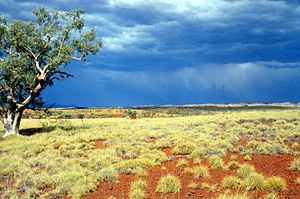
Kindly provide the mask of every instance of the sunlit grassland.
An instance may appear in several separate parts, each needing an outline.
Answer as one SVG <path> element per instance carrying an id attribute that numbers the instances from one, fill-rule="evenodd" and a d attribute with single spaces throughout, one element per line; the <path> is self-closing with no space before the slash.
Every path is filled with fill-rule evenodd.
<path id="1" fill-rule="evenodd" d="M 195 159 L 206 157 L 224 156 L 228 152 L 239 152 L 243 154 L 267 154 L 271 155 L 283 153 L 291 154 L 296 156 L 299 152 L 285 144 L 286 141 L 291 141 L 300 136 L 300 114 L 299 109 L 293 110 L 259 110 L 215 112 L 211 114 L 195 116 L 164 118 L 143 118 L 134 120 L 126 118 L 82 119 L 23 119 L 21 125 L 22 130 L 35 129 L 36 134 L 29 136 L 11 136 L 0 141 L 0 175 L 3 179 L 7 179 L 11 183 L 1 184 L 0 189 L 2 196 L 8 198 L 13 196 L 25 198 L 29 198 L 36 195 L 45 197 L 70 195 L 76 198 L 96 189 L 97 183 L 106 181 L 114 182 L 120 173 L 143 175 L 145 169 L 152 167 L 168 160 L 167 155 L 159 149 L 167 147 L 174 147 L 174 153 L 187 155 Z M 245 146 L 236 146 L 241 138 L 249 140 Z M 103 141 L 104 148 L 100 149 L 95 148 L 95 141 Z M 272 118 L 272 123 L 267 125 L 265 121 Z"/>

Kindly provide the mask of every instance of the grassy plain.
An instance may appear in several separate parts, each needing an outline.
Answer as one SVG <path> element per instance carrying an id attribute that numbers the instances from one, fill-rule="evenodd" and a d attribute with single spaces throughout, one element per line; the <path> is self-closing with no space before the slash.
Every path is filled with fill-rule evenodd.
<path id="1" fill-rule="evenodd" d="M 258 196 L 265 197 L 272 196 L 280 198 L 300 198 L 300 190 L 299 179 L 300 173 L 300 154 L 299 150 L 300 138 L 300 110 L 296 108 L 289 108 L 209 109 L 194 110 L 193 114 L 185 110 L 170 109 L 150 110 L 134 110 L 133 113 L 140 116 L 132 118 L 132 110 L 117 110 L 118 118 L 92 118 L 85 115 L 78 117 L 81 119 L 60 119 L 64 117 L 39 117 L 45 119 L 23 119 L 21 125 L 22 133 L 31 136 L 13 136 L 0 140 L 0 198 L 61 198 L 67 197 L 78 198 L 82 197 L 93 198 L 189 198 L 190 196 L 210 198 L 252 198 Z M 260 165 L 260 159 L 265 160 L 265 156 L 269 158 L 269 165 Z M 279 164 L 280 158 L 285 158 L 284 164 Z M 93 115 L 102 115 L 94 110 Z M 123 188 L 118 188 L 120 183 L 124 184 Z M 80 114 L 80 110 L 76 110 L 75 115 Z"/>

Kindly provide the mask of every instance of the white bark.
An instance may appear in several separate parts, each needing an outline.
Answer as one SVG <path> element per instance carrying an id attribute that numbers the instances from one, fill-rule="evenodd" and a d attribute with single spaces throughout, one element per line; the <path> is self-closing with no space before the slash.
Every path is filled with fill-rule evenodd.
<path id="1" fill-rule="evenodd" d="M 3 122 L 4 120 L 4 133 L 3 137 L 8 137 L 6 136 L 12 135 L 19 134 L 20 123 L 22 116 L 23 111 L 13 111 L 9 110 L 4 117 Z"/>

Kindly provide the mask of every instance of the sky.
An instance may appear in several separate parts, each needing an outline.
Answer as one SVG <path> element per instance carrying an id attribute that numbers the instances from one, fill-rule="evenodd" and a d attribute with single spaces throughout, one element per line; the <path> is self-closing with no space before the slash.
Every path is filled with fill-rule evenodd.
<path id="1" fill-rule="evenodd" d="M 85 12 L 84 19 L 87 28 L 95 28 L 103 46 L 97 55 L 88 57 L 88 62 L 73 62 L 65 69 L 75 77 L 56 82 L 54 86 L 47 88 L 42 94 L 47 104 L 54 104 L 58 106 L 116 107 L 121 106 L 155 105 L 215 103 L 245 103 L 300 102 L 300 0 L 159 0 L 75 0 L 71 1 L 61 0 L 44 1 L 0 0 L 0 13 L 8 16 L 9 20 L 33 20 L 31 11 L 41 6 L 51 9 L 68 10 L 75 8 L 83 8 Z"/>

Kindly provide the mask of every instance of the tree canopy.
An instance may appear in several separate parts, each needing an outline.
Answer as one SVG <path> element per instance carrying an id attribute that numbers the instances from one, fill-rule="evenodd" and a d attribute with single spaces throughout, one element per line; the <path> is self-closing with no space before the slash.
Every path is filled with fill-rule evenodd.
<path id="1" fill-rule="evenodd" d="M 101 42 L 96 36 L 96 32 L 94 29 L 86 30 L 82 16 L 84 14 L 83 10 L 77 9 L 65 12 L 41 8 L 32 12 L 35 14 L 35 21 L 24 21 L 16 20 L 9 22 L 4 16 L 0 16 L 0 103 L 1 111 L 0 118 L 3 123 L 10 126 L 7 122 L 11 113 L 14 119 L 17 112 L 22 114 L 23 110 L 31 106 L 36 106 L 41 104 L 42 100 L 41 95 L 41 91 L 54 83 L 54 80 L 59 80 L 72 76 L 63 70 L 72 60 L 85 61 L 87 56 L 91 54 L 96 54 L 101 46 Z"/>

